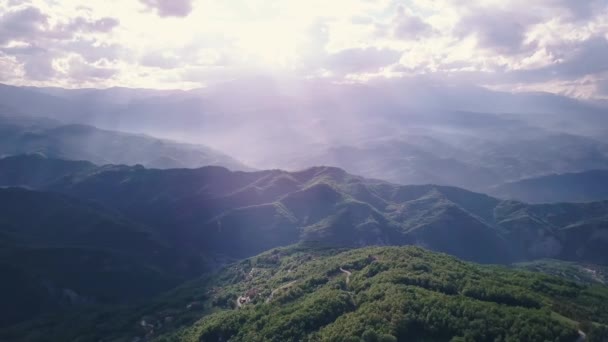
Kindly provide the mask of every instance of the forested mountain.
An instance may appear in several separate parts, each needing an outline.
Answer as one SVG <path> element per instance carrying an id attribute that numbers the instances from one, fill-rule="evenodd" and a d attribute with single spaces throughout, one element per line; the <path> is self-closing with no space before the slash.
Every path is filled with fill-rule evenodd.
<path id="1" fill-rule="evenodd" d="M 580 283 L 589 284 L 599 283 L 604 285 L 608 284 L 608 266 L 584 263 L 580 263 L 564 261 L 552 259 L 542 259 L 533 261 L 515 264 L 514 266 L 521 269 L 539 272 L 559 277 Z"/>
<path id="2" fill-rule="evenodd" d="M 128 220 L 117 213 L 85 201 L 72 199 L 60 194 L 31 191 L 15 188 L 0 189 L 0 272 L 2 276 L 0 287 L 0 303 L 13 309 L 0 311 L 0 327 L 41 314 L 82 305 L 121 303 L 147 298 L 177 285 L 195 273 L 180 262 L 179 252 L 163 242 L 145 226 Z"/>
<path id="3" fill-rule="evenodd" d="M 608 199 L 608 170 L 589 170 L 584 172 L 557 174 L 520 180 L 521 181 L 511 182 L 490 188 L 489 192 L 502 198 L 510 198 L 533 203 L 564 202 L 587 202 Z"/>
<path id="4" fill-rule="evenodd" d="M 208 342 L 231 341 L 395 341 L 418 340 L 447 341 L 601 341 L 608 336 L 608 288 L 598 285 L 585 285 L 550 276 L 500 267 L 489 267 L 463 262 L 446 255 L 433 253 L 417 247 L 377 247 L 345 251 L 302 246 L 273 250 L 231 265 L 213 276 L 207 276 L 184 285 L 148 303 L 133 307 L 86 311 L 43 319 L 0 331 L 0 338 L 13 341 L 204 341 Z"/>
<path id="5" fill-rule="evenodd" d="M 351 175 L 340 169 L 328 167 L 316 167 L 296 172 L 273 170 L 249 172 L 233 171 L 217 166 L 194 169 L 148 169 L 142 166 L 109 165 L 99 166 L 86 162 L 59 160 L 35 154 L 0 158 L 0 186 L 23 186 L 37 191 L 14 188 L 0 189 L 0 220 L 1 266 L 12 280 L 3 284 L 7 302 L 25 304 L 1 318 L 5 325 L 59 310 L 129 302 L 147 298 L 233 261 L 249 257 L 276 247 L 297 243 L 328 248 L 347 248 L 374 245 L 416 245 L 480 263 L 505 263 L 551 258 L 594 264 L 607 264 L 608 226 L 608 202 L 541 204 L 534 205 L 499 199 L 457 188 L 433 185 L 398 185 Z"/>
<path id="6" fill-rule="evenodd" d="M 243 164 L 222 153 L 202 145 L 187 144 L 154 138 L 149 136 L 125 133 L 99 129 L 92 126 L 77 124 L 63 124 L 49 119 L 29 117 L 21 115 L 3 115 L 0 111 L 0 156 L 15 155 L 31 153 L 38 153 L 49 157 L 73 160 L 84 160 L 95 163 L 102 164 L 112 163 L 133 165 L 140 164 L 155 168 L 198 167 L 209 165 L 218 165 L 227 167 L 231 169 L 247 169 Z"/>
<path id="7" fill-rule="evenodd" d="M 608 242 L 607 223 L 608 202 L 530 205 L 520 202 L 502 200 L 457 188 L 431 185 L 405 186 L 353 176 L 337 168 L 317 167 L 295 172 L 276 170 L 249 172 L 235 172 L 219 167 L 164 170 L 148 169 L 140 167 L 106 165 L 79 172 L 66 174 L 55 181 L 42 185 L 41 189 L 59 192 L 78 198 L 95 201 L 153 229 L 164 241 L 195 254 L 214 254 L 237 258 L 250 256 L 274 247 L 304 241 L 315 241 L 332 246 L 396 245 L 413 244 L 448 253 L 465 259 L 486 263 L 500 263 L 549 257 L 602 264 L 608 262 L 604 249 Z M 3 160 L 4 169 L 10 169 L 10 160 Z M 19 183 L 26 186 L 33 186 L 22 178 Z M 39 164 L 41 159 L 30 155 L 33 162 Z M 11 185 L 6 179 L 0 179 L 0 184 Z M 54 163 L 59 162 L 42 158 L 43 162 Z"/>

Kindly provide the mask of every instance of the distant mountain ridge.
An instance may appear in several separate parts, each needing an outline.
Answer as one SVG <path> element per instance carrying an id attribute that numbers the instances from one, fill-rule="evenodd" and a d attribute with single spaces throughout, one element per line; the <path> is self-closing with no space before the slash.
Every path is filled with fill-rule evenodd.
<path id="1" fill-rule="evenodd" d="M 535 205 L 503 200 L 453 187 L 429 185 L 401 186 L 351 175 L 340 169 L 328 167 L 316 167 L 298 172 L 276 170 L 249 172 L 233 172 L 221 167 L 207 167 L 196 169 L 155 170 L 141 167 L 107 165 L 66 174 L 38 187 L 44 190 L 60 192 L 74 197 L 98 202 L 121 213 L 131 219 L 149 226 L 167 242 L 182 249 L 240 258 L 256 254 L 273 247 L 304 241 L 317 242 L 334 246 L 350 246 L 415 244 L 479 262 L 500 263 L 549 257 L 603 264 L 608 263 L 604 249 L 608 243 L 608 201 L 576 204 L 543 204 Z M 4 170 L 11 168 L 11 159 L 0 161 Z M 20 185 L 33 186 L 25 179 L 20 179 Z M 0 184 L 11 185 L 9 180 L 0 178 Z M 40 164 L 39 158 L 31 156 L 32 162 Z M 22 167 L 23 161 L 14 162 Z"/>
<path id="2" fill-rule="evenodd" d="M 494 195 L 503 198 L 510 198 L 535 203 L 562 202 L 588 202 L 608 199 L 608 170 L 589 170 L 581 172 L 557 174 L 525 179 L 519 181 L 506 183 L 490 188 L 489 192 Z"/>
<path id="3" fill-rule="evenodd" d="M 478 87 L 458 87 L 396 80 L 338 85 L 324 79 L 279 83 L 270 78 L 254 77 L 186 91 L 120 88 L 98 89 L 73 89 L 0 86 L 0 105 L 3 111 L 38 117 L 50 117 L 66 123 L 90 125 L 111 130 L 142 133 L 212 146 L 234 158 L 258 169 L 278 168 L 295 171 L 314 165 L 334 166 L 365 177 L 382 179 L 399 184 L 436 184 L 456 186 L 483 192 L 489 187 L 522 179 L 552 174 L 600 169 L 608 170 L 608 119 L 605 105 L 544 93 L 505 93 Z M 99 151 L 95 153 L 81 153 L 79 159 L 88 159 L 97 163 L 140 164 L 150 167 L 197 167 L 214 163 L 186 162 L 167 153 L 143 160 L 106 158 Z M 50 156 L 64 158 L 70 157 L 55 152 Z M 216 159 L 215 164 L 235 168 Z"/>
<path id="4" fill-rule="evenodd" d="M 140 164 L 155 168 L 173 168 L 196 167 L 208 165 L 219 165 L 238 170 L 248 168 L 241 163 L 222 153 L 205 146 L 181 143 L 159 139 L 148 136 L 99 129 L 89 125 L 73 124 L 66 125 L 55 121 L 18 115 L 4 116 L 0 114 L 0 156 L 38 153 L 49 157 L 73 160 L 85 160 L 99 164 Z"/>

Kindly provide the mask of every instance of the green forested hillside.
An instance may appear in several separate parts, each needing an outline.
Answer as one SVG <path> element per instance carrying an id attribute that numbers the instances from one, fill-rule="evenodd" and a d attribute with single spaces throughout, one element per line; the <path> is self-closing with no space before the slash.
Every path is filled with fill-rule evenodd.
<path id="1" fill-rule="evenodd" d="M 399 341 L 415 340 L 436 341 L 576 341 L 580 336 L 579 329 L 583 329 L 589 341 L 600 341 L 605 338 L 608 321 L 608 289 L 600 285 L 584 285 L 541 274 L 467 263 L 446 255 L 433 253 L 417 247 L 379 247 L 350 250 L 340 250 L 300 246 L 273 250 L 230 266 L 215 275 L 188 283 L 145 305 L 129 308 L 101 311 L 37 321 L 0 332 L 0 337 L 18 341 L 26 340 L 131 341 L 135 340 L 174 341 Z"/>
<path id="2" fill-rule="evenodd" d="M 0 326 L 31 318 L 35 315 L 83 305 L 132 302 L 167 290 L 183 281 L 189 274 L 180 263 L 179 255 L 144 226 L 131 222 L 115 212 L 108 211 L 96 205 L 68 198 L 62 195 L 9 188 L 0 190 L 0 270 L 2 277 L 0 288 L 0 300 L 3 306 L 13 309 L 0 311 Z"/>
<path id="3" fill-rule="evenodd" d="M 533 261 L 515 264 L 514 266 L 521 269 L 553 275 L 576 282 L 587 284 L 599 283 L 604 285 L 608 284 L 608 266 L 582 263 L 570 262 L 552 259 L 543 259 Z"/>
<path id="4" fill-rule="evenodd" d="M 257 254 L 273 247 L 304 241 L 318 241 L 330 246 L 400 245 L 413 244 L 448 253 L 464 259 L 485 263 L 504 263 L 542 258 L 553 258 L 602 264 L 608 263 L 608 256 L 604 251 L 608 244 L 608 201 L 571 204 L 547 204 L 531 205 L 515 201 L 507 201 L 457 188 L 432 185 L 403 186 L 354 176 L 336 168 L 316 167 L 297 172 L 274 170 L 251 172 L 233 172 L 221 167 L 161 170 L 126 166 L 107 165 L 65 175 L 41 188 L 100 203 L 152 228 L 164 241 L 184 251 L 240 258 Z M 28 183 L 25 176 L 19 180 L 24 186 L 35 183 Z M 0 176 L 0 183 L 11 183 Z"/>
<path id="5" fill-rule="evenodd" d="M 273 171 L 235 172 L 219 167 L 162 170 L 118 165 L 97 166 L 31 156 L 1 159 L 0 184 L 26 186 L 43 190 L 3 189 L 0 193 L 0 265 L 8 276 L 2 296 L 20 309 L 8 311 L 2 322 L 6 325 L 30 319 L 41 313 L 90 304 L 123 304 L 146 298 L 233 261 L 255 255 L 276 247 L 300 243 L 332 248 L 348 248 L 375 245 L 416 245 L 479 263 L 507 263 L 552 258 L 587 264 L 608 264 L 608 202 L 531 205 L 514 201 L 505 201 L 457 188 L 432 185 L 402 186 L 354 176 L 335 168 L 317 167 L 297 172 Z M 41 179 L 37 170 L 52 176 Z"/>

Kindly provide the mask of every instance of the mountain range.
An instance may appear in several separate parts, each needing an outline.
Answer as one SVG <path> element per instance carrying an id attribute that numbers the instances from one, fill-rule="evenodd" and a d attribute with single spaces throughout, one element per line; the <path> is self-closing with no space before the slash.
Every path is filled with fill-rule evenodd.
<path id="1" fill-rule="evenodd" d="M 378 84 L 353 84 L 337 86 L 320 80 L 277 84 L 274 80 L 256 78 L 215 85 L 209 88 L 178 91 L 118 88 L 102 89 L 75 89 L 0 86 L 0 100 L 5 112 L 44 119 L 48 117 L 69 124 L 93 126 L 105 129 L 144 134 L 210 146 L 252 167 L 260 169 L 276 168 L 293 171 L 316 165 L 334 166 L 364 177 L 381 179 L 400 184 L 435 184 L 455 186 L 485 193 L 502 183 L 554 174 L 608 169 L 608 150 L 606 108 L 601 105 L 543 93 L 510 94 L 479 88 L 470 89 L 440 88 L 431 84 L 410 84 L 397 81 Z M 113 157 L 108 159 L 102 147 L 96 146 L 94 153 L 78 153 L 76 159 L 86 159 L 99 164 L 113 163 L 168 167 L 198 167 L 206 165 L 221 165 L 233 169 L 243 169 L 221 158 L 184 157 L 171 150 L 159 154 L 149 150 L 143 155 L 116 156 L 115 146 L 109 144 Z M 463 101 L 455 94 L 462 94 L 464 98 L 485 99 L 472 102 Z M 52 157 L 68 158 L 73 156 L 59 154 Z M 91 146 L 99 140 L 89 139 Z M 442 101 L 427 101 L 439 97 Z M 105 138 L 100 144 L 108 144 Z"/>
<path id="2" fill-rule="evenodd" d="M 38 315 L 82 305 L 121 303 L 142 299 L 176 286 L 188 278 L 187 272 L 181 270 L 175 251 L 142 225 L 128 220 L 113 211 L 106 210 L 98 205 L 73 199 L 60 194 L 32 191 L 16 188 L 0 189 L 0 271 L 3 276 L 0 294 L 0 302 L 13 310 L 1 310 L 0 315 L 0 327 Z"/>
<path id="3" fill-rule="evenodd" d="M 535 203 L 564 202 L 587 202 L 608 199 L 608 170 L 588 170 L 583 172 L 572 173 L 556 174 L 525 179 L 519 181 L 506 183 L 490 188 L 488 192 L 498 197 L 515 199 Z"/>
<path id="4" fill-rule="evenodd" d="M 55 120 L 17 115 L 2 115 L 0 111 L 0 156 L 34 153 L 39 153 L 49 157 L 76 160 L 84 160 L 101 164 L 113 163 L 120 164 L 141 164 L 153 168 L 169 168 L 198 167 L 208 165 L 219 165 L 234 169 L 249 169 L 243 164 L 220 152 L 202 145 L 179 143 L 139 134 L 130 134 L 121 132 L 99 129 L 92 126 L 79 124 L 63 124 Z"/>
<path id="5" fill-rule="evenodd" d="M 340 169 L 328 167 L 316 167 L 297 172 L 274 170 L 249 172 L 233 171 L 219 167 L 162 170 L 133 166 L 110 165 L 94 167 L 76 162 L 54 160 L 32 155 L 5 158 L 1 162 L 0 184 L 6 186 L 18 185 L 60 193 L 98 203 L 119 212 L 128 218 L 152 227 L 165 240 L 180 246 L 184 250 L 201 250 L 240 258 L 253 255 L 273 247 L 304 241 L 317 241 L 338 246 L 348 246 L 416 244 L 471 260 L 482 262 L 507 262 L 547 257 L 602 263 L 608 262 L 602 250 L 608 240 L 606 228 L 608 201 L 580 203 L 534 204 L 499 199 L 457 188 L 436 185 L 404 186 L 351 175 Z M 64 162 L 62 169 L 68 171 L 43 183 L 33 172 L 30 180 L 21 173 L 17 183 L 11 169 L 34 168 Z"/>
<path id="6" fill-rule="evenodd" d="M 0 311 L 0 341 L 288 341 L 604 341 L 608 335 L 606 271 L 608 239 L 608 144 L 603 106 L 546 94 L 509 94 L 480 89 L 436 89 L 427 84 L 345 85 L 337 88 L 321 80 L 278 86 L 271 81 L 256 79 L 185 91 L 134 89 L 74 89 L 0 86 L 0 302 L 10 309 Z M 460 92 L 471 92 L 485 99 L 473 105 L 459 101 Z M 436 106 L 415 98 L 443 94 Z"/>
<path id="7" fill-rule="evenodd" d="M 281 315 L 266 315 L 265 339 L 276 336 L 325 340 L 331 336 L 349 336 L 350 317 L 370 317 L 367 308 L 355 315 L 358 307 L 384 305 L 365 286 L 352 289 L 357 296 L 350 300 L 349 287 L 336 288 L 333 270 L 319 265 L 340 264 L 346 274 L 355 270 L 374 275 L 354 261 L 326 261 L 300 274 L 307 279 L 304 288 L 292 287 L 291 278 L 276 272 L 295 272 L 293 262 L 275 264 L 255 277 L 257 265 L 247 271 L 254 278 L 235 278 L 233 263 L 280 246 L 299 244 L 301 248 L 327 251 L 332 255 L 342 249 L 375 245 L 416 245 L 475 262 L 506 264 L 552 258 L 583 265 L 608 264 L 605 251 L 608 241 L 608 201 L 577 203 L 533 204 L 496 198 L 454 187 L 435 185 L 402 185 L 356 176 L 334 167 L 315 167 L 295 172 L 272 170 L 246 172 L 211 166 L 194 169 L 149 169 L 139 165 L 96 165 L 90 162 L 53 159 L 38 153 L 0 158 L 0 269 L 8 280 L 3 282 L 1 300 L 16 309 L 1 312 L 0 337 L 12 341 L 82 340 L 95 342 L 107 334 L 112 341 L 161 338 L 172 340 L 256 340 L 259 315 L 273 309 Z M 512 269 L 487 274 L 492 284 L 469 285 L 479 271 L 463 270 L 466 281 L 451 290 L 431 279 L 446 277 L 445 261 L 433 261 L 436 257 L 421 250 L 376 250 L 368 252 L 364 249 L 354 253 L 369 255 L 399 253 L 423 253 L 421 270 L 400 271 L 409 264 L 378 266 L 397 277 L 392 283 L 399 296 L 412 291 L 422 296 L 406 305 L 421 307 L 408 313 L 415 327 L 404 331 L 387 323 L 352 332 L 356 335 L 369 331 L 383 338 L 458 336 L 520 336 L 504 327 L 489 332 L 483 328 L 467 329 L 462 322 L 476 318 L 456 315 L 452 323 L 436 327 L 428 319 L 445 315 L 444 310 L 480 310 L 488 317 L 520 317 L 536 339 L 572 340 L 583 321 L 597 322 L 584 328 L 586 334 L 603 336 L 604 309 L 595 287 L 579 275 L 593 265 L 574 272 L 562 267 L 539 265 L 524 268 L 561 276 L 570 284 L 543 278 L 528 286 L 506 278 L 523 279 Z M 308 328 L 298 328 L 281 335 L 279 321 L 291 314 L 308 316 L 312 312 L 334 312 L 330 318 L 320 318 Z M 244 296 L 256 303 L 250 311 L 234 311 L 231 305 Z M 315 307 L 329 298 L 343 298 L 334 304 L 345 309 Z M 424 308 L 448 301 L 449 305 L 429 315 Z M 417 274 L 428 267 L 437 271 L 428 279 Z M 296 262 L 303 263 L 325 257 L 312 255 Z M 284 298 L 269 306 L 261 298 Z M 330 277 L 328 282 L 318 280 L 317 271 Z M 389 291 L 380 277 L 376 286 Z M 539 327 L 552 325 L 558 330 L 546 331 Z M 274 260 L 275 251 L 260 258 Z M 218 274 L 219 280 L 208 280 L 211 274 Z M 236 334 L 233 320 L 240 322 Z M 457 269 L 457 263 L 446 268 Z M 208 316 L 218 310 L 229 310 Z"/>

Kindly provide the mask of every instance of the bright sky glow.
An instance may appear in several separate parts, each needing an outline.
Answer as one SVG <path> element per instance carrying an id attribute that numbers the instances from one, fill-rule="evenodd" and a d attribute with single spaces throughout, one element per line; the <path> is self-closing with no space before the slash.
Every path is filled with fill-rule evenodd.
<path id="1" fill-rule="evenodd" d="M 258 73 L 269 73 L 293 77 L 331 77 L 337 80 L 364 80 L 375 77 L 405 77 L 413 75 L 431 75 L 436 78 L 465 80 L 478 85 L 515 91 L 520 89 L 549 91 L 577 97 L 604 98 L 608 73 L 608 8 L 606 0 L 573 1 L 560 0 L 467 1 L 463 0 L 197 0 L 7 0 L 0 4 L 0 82 L 21 85 L 49 85 L 71 87 L 97 87 L 120 86 L 160 88 L 192 88 Z"/>

